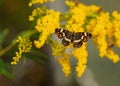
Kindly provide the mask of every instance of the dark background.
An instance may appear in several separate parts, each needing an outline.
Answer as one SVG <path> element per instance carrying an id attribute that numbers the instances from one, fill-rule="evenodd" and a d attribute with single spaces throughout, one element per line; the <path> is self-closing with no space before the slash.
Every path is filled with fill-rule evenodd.
<path id="1" fill-rule="evenodd" d="M 120 86 L 120 62 L 113 64 L 112 62 L 105 58 L 100 59 L 98 55 L 98 51 L 96 48 L 91 39 L 91 41 L 88 42 L 87 47 L 89 55 L 88 56 L 88 68 L 85 72 L 81 78 L 77 78 L 77 75 L 73 73 L 74 76 L 71 75 L 69 78 L 65 77 L 60 66 L 55 59 L 51 56 L 51 52 L 48 45 L 44 45 L 46 46 L 40 49 L 51 57 L 45 61 L 47 63 L 43 65 L 42 65 L 31 60 L 27 60 L 26 64 L 21 61 L 18 65 L 17 64 L 14 68 L 13 73 L 15 76 L 19 86 L 81 86 Z M 32 10 L 33 8 L 32 7 L 28 7 L 28 4 L 29 0 L 0 0 L 0 31 L 3 31 L 4 29 L 8 29 L 8 34 L 3 45 L 3 46 L 7 46 L 17 34 L 21 31 L 29 29 L 31 25 L 31 22 L 28 21 L 28 16 L 31 15 Z M 105 10 L 103 11 L 113 12 L 111 11 L 118 10 L 116 11 L 120 12 L 120 0 L 80 0 L 79 2 L 87 5 L 91 5 L 94 4 L 100 6 Z M 68 8 L 65 6 L 64 1 L 65 0 L 57 0 L 53 3 L 48 3 L 46 4 L 48 8 L 53 8 L 62 12 L 66 11 Z M 14 86 L 13 82 L 5 77 L 1 76 L 0 79 L 0 86 Z M 115 51 L 120 55 L 120 49 L 114 47 Z M 73 59 L 73 63 L 75 63 L 74 61 Z"/>

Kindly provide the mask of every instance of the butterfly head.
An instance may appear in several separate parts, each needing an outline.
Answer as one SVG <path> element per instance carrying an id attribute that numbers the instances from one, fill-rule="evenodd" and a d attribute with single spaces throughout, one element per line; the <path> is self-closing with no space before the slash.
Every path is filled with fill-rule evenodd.
<path id="1" fill-rule="evenodd" d="M 90 33 L 88 33 L 88 37 L 91 38 L 92 36 L 92 34 Z"/>

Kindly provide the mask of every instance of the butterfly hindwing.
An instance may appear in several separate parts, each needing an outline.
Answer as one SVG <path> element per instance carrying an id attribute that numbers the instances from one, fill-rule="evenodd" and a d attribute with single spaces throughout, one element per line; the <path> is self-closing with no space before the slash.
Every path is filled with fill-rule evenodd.
<path id="1" fill-rule="evenodd" d="M 81 41 L 79 42 L 74 42 L 73 45 L 75 48 L 78 48 L 82 46 L 83 42 Z"/>
<path id="2" fill-rule="evenodd" d="M 76 32 L 75 34 L 74 32 L 73 41 L 73 46 L 76 48 L 80 47 L 81 45 L 82 47 L 83 42 L 82 44 L 83 40 L 84 36 L 83 37 L 83 32 Z"/>
<path id="3" fill-rule="evenodd" d="M 71 43 L 65 39 L 62 39 L 62 44 L 65 46 L 67 46 Z"/>

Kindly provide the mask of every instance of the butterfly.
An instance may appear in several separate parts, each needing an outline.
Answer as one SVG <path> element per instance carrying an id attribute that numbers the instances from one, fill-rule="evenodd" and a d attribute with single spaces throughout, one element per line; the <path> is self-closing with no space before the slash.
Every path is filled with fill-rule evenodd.
<path id="1" fill-rule="evenodd" d="M 92 34 L 87 32 L 71 32 L 67 30 L 59 28 L 57 28 L 55 29 L 55 33 L 58 37 L 58 38 L 62 39 L 62 43 L 65 47 L 66 46 L 70 45 L 70 43 L 73 43 L 73 47 L 78 48 L 82 46 L 83 42 L 87 42 L 89 38 L 93 37 L 92 36 Z"/>

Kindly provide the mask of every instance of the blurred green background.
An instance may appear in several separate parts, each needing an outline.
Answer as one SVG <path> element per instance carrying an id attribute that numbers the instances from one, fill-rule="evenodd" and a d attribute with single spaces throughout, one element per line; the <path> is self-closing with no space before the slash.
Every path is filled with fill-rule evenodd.
<path id="1" fill-rule="evenodd" d="M 109 60 L 105 58 L 99 58 L 98 53 L 98 52 L 95 45 L 93 44 L 92 40 L 90 40 L 87 45 L 88 53 L 89 53 L 88 60 L 88 68 L 85 72 L 81 78 L 77 78 L 77 77 L 76 73 L 73 73 L 69 78 L 65 77 L 60 66 L 57 62 L 51 55 L 50 47 L 47 45 L 41 49 L 39 50 L 49 55 L 50 58 L 46 59 L 45 60 L 45 64 L 41 64 L 31 60 L 27 60 L 25 64 L 22 60 L 18 65 L 16 65 L 13 69 L 13 73 L 17 81 L 18 86 L 120 86 L 120 62 L 114 64 Z M 16 37 L 16 35 L 20 33 L 20 31 L 26 30 L 30 28 L 32 23 L 28 21 L 28 16 L 31 15 L 32 7 L 28 7 L 28 4 L 30 0 L 0 0 L 0 32 L 4 31 L 6 29 L 8 30 L 8 34 L 2 46 L 5 47 L 10 44 L 12 40 Z M 83 3 L 87 5 L 91 5 L 94 4 L 100 6 L 105 10 L 103 11 L 113 12 L 111 11 L 118 10 L 116 11 L 120 12 L 120 0 L 79 0 L 80 3 Z M 68 8 L 65 6 L 64 1 L 65 0 L 55 0 L 55 2 L 53 3 L 48 3 L 46 4 L 48 8 L 53 8 L 58 11 L 58 10 L 62 12 L 66 11 Z M 6 77 L 1 75 L 0 76 L 0 86 L 16 86 L 16 83 L 15 83 Z M 6 62 L 10 62 L 11 57 L 7 55 L 5 55 L 0 58 L 4 59 Z M 120 49 L 114 47 L 114 49 L 120 56 Z M 73 59 L 73 63 L 75 63 L 74 61 Z"/>

